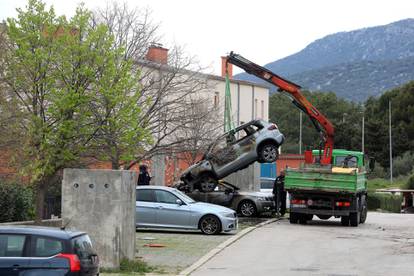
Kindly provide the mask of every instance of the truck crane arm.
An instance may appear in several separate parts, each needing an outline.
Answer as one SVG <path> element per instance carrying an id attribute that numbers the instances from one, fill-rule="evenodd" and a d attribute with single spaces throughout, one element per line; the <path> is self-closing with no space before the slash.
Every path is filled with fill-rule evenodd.
<path id="1" fill-rule="evenodd" d="M 320 161 L 321 164 L 331 164 L 332 153 L 334 141 L 334 128 L 331 122 L 308 101 L 300 91 L 301 87 L 294 83 L 281 77 L 269 70 L 248 60 L 240 55 L 231 52 L 227 57 L 227 62 L 235 65 L 243 69 L 248 73 L 260 78 L 278 87 L 278 91 L 288 93 L 292 99 L 292 103 L 304 112 L 308 116 L 319 133 L 324 144 L 324 148 L 323 155 Z"/>

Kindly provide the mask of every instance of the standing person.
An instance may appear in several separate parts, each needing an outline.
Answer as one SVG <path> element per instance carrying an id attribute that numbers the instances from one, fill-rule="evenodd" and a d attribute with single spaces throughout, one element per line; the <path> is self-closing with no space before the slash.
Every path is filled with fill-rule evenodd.
<path id="1" fill-rule="evenodd" d="M 147 167 L 146 165 L 140 165 L 139 168 L 139 175 L 137 184 L 138 186 L 145 185 L 149 185 L 150 183 L 151 177 L 148 172 Z"/>
<path id="2" fill-rule="evenodd" d="M 286 211 L 286 198 L 287 194 L 284 188 L 284 184 L 285 172 L 283 169 L 275 180 L 273 188 L 274 200 L 275 200 L 276 210 L 277 213 L 281 213 L 279 214 L 283 217 Z"/>

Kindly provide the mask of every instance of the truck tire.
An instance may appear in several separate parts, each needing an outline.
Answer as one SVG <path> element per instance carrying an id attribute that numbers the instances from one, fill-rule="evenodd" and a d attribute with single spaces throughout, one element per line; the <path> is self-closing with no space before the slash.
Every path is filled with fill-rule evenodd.
<path id="1" fill-rule="evenodd" d="M 349 226 L 349 220 L 350 222 L 349 217 L 350 216 L 342 216 L 341 218 L 341 222 L 342 226 Z"/>
<path id="2" fill-rule="evenodd" d="M 365 223 L 367 216 L 367 202 L 365 196 L 362 200 L 362 208 L 360 216 L 360 222 L 361 224 Z"/>
<path id="3" fill-rule="evenodd" d="M 299 217 L 299 223 L 303 225 L 307 224 L 308 216 L 307 214 L 300 214 Z"/>
<path id="4" fill-rule="evenodd" d="M 350 213 L 349 220 L 351 226 L 356 227 L 357 227 L 360 221 L 360 212 L 352 212 L 354 213 Z"/>
<path id="5" fill-rule="evenodd" d="M 295 224 L 297 223 L 299 218 L 298 215 L 300 214 L 292 212 L 291 211 L 289 218 L 289 220 L 291 224 Z"/>

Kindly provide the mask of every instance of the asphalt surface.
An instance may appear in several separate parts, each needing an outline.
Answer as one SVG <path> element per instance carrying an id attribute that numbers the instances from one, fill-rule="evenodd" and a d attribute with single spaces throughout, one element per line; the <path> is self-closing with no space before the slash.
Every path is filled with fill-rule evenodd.
<path id="1" fill-rule="evenodd" d="M 222 251 L 190 275 L 194 276 L 215 275 L 319 275 L 339 276 L 370 275 L 414 275 L 414 214 L 407 214 L 369 213 L 366 223 L 356 227 L 342 227 L 338 218 L 325 221 L 316 219 L 307 225 L 292 225 L 285 219 L 259 228 L 251 232 Z"/>

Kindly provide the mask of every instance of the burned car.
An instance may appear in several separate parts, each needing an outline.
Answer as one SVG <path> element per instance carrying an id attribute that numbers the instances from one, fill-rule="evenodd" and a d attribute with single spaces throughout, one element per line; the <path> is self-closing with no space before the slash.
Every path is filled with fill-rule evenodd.
<path id="1" fill-rule="evenodd" d="M 251 217 L 265 213 L 273 212 L 275 208 L 274 198 L 272 193 L 255 192 L 245 191 L 240 191 L 239 188 L 221 179 L 214 191 L 205 193 L 194 189 L 192 192 L 187 192 L 188 196 L 197 201 L 205 202 L 224 206 L 233 209 L 242 216 L 247 217 Z"/>
<path id="2" fill-rule="evenodd" d="M 184 171 L 181 177 L 182 184 L 180 188 L 189 191 L 196 189 L 203 192 L 210 192 L 214 190 L 217 185 L 217 181 L 239 170 L 246 168 L 253 163 L 257 161 L 261 163 L 271 163 L 276 161 L 278 157 L 278 150 L 284 141 L 284 137 L 275 124 L 260 120 L 253 120 L 230 131 L 219 137 L 215 142 L 211 144 L 201 160 Z"/>

